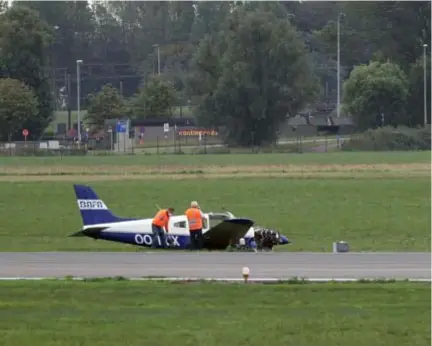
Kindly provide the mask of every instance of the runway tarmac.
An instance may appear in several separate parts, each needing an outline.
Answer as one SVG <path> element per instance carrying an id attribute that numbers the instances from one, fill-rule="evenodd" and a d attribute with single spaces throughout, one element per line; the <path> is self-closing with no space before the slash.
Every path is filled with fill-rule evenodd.
<path id="1" fill-rule="evenodd" d="M 382 278 L 407 279 L 431 279 L 431 253 L 341 253 L 337 254 L 327 253 L 227 253 L 205 252 L 199 253 L 151 252 L 129 253 L 50 252 L 46 253 L 0 253 L 0 278 L 23 277 L 27 278 L 42 277 L 63 277 L 67 276 L 90 277 L 106 277 L 121 276 L 130 278 L 154 276 L 161 277 L 221 278 L 236 279 L 241 278 L 242 267 L 247 266 L 250 270 L 250 278 L 275 279 L 286 279 L 294 277 L 321 279 L 357 279 L 361 278 L 370 279 Z"/>

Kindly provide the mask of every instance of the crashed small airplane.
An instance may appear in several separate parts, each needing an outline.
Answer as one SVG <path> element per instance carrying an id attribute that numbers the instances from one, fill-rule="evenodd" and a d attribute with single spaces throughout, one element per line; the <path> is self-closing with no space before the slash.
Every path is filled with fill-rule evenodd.
<path id="1" fill-rule="evenodd" d="M 146 247 L 152 247 L 152 218 L 139 219 L 133 218 L 123 218 L 115 216 L 108 208 L 106 204 L 98 197 L 91 187 L 82 185 L 74 185 L 75 194 L 83 225 L 81 230 L 69 236 L 74 237 L 86 237 Z M 254 227 L 254 221 L 244 218 L 237 218 L 229 212 L 213 213 L 204 213 L 203 226 L 204 248 L 210 250 L 224 250 L 228 248 L 247 250 L 270 250 L 276 245 L 291 244 L 287 237 L 274 230 Z M 167 236 L 167 249 L 188 249 L 190 245 L 190 239 L 186 215 L 174 215 L 170 218 Z M 162 248 L 160 238 L 155 248 Z"/>

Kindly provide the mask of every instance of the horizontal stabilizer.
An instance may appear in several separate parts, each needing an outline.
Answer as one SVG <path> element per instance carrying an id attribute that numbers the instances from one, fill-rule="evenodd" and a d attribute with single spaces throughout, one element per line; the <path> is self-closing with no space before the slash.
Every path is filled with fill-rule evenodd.
<path id="1" fill-rule="evenodd" d="M 229 219 L 222 222 L 213 227 L 203 235 L 204 239 L 205 246 L 210 248 L 217 249 L 226 249 L 228 245 L 237 243 L 239 239 L 243 237 L 254 223 L 255 222 L 249 219 L 238 218 L 236 219 Z"/>

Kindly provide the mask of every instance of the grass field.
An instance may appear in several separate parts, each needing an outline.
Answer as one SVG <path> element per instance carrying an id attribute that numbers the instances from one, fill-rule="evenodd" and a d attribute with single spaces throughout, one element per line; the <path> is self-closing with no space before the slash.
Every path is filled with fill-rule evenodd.
<path id="1" fill-rule="evenodd" d="M 156 204 L 175 207 L 182 214 L 191 200 L 198 200 L 204 211 L 219 211 L 225 208 L 238 216 L 252 217 L 258 225 L 278 229 L 293 241 L 293 245 L 280 247 L 278 251 L 331 251 L 332 242 L 338 240 L 349 241 L 352 251 L 430 251 L 431 238 L 430 153 L 353 153 L 294 155 L 234 155 L 110 157 L 50 159 L 14 158 L 0 160 L 0 251 L 63 251 L 72 250 L 103 251 L 136 251 L 137 247 L 83 238 L 67 238 L 68 235 L 80 229 L 81 221 L 72 187 L 73 183 L 90 184 L 115 214 L 130 217 L 153 217 Z"/>
<path id="2" fill-rule="evenodd" d="M 417 152 L 347 152 L 320 153 L 288 154 L 235 154 L 193 155 L 139 155 L 117 156 L 55 157 L 0 157 L 0 169 L 15 166 L 25 167 L 40 166 L 61 166 L 65 165 L 88 166 L 112 165 L 121 166 L 141 165 L 152 166 L 169 165 L 198 166 L 219 165 L 224 166 L 231 165 L 302 165 L 306 164 L 333 165 L 363 164 L 365 165 L 390 164 L 431 163 L 431 152 L 423 151 Z"/>
<path id="3" fill-rule="evenodd" d="M 105 202 L 117 215 L 135 217 L 152 217 L 155 212 L 154 202 L 164 206 L 172 205 L 180 213 L 184 212 L 191 200 L 198 200 L 205 211 L 219 211 L 224 207 L 239 216 L 251 217 L 260 225 L 277 228 L 291 239 L 293 244 L 284 248 L 291 251 L 331 251 L 331 243 L 336 240 L 349 241 L 353 251 L 430 251 L 430 191 L 428 178 L 404 179 L 308 179 L 250 178 L 202 179 L 198 185 L 190 180 L 126 180 L 98 181 L 99 177 L 90 183 Z M 67 238 L 81 227 L 81 221 L 70 181 L 49 181 L 37 182 L 0 182 L 1 199 L 0 204 L 0 251 L 128 250 L 137 249 L 130 246 L 82 238 Z"/>
<path id="4" fill-rule="evenodd" d="M 429 346 L 431 341 L 430 300 L 430 284 L 387 283 L 383 284 L 360 283 L 336 284 L 249 285 L 233 284 L 184 284 L 113 281 L 97 282 L 48 281 L 42 282 L 21 282 L 0 282 L 0 345 L 5 346 L 46 346 L 151 345 L 191 345 L 214 346 L 236 345 L 309 346 L 313 345 L 328 346 L 342 345 L 359 346 L 383 346 L 406 345 Z"/>

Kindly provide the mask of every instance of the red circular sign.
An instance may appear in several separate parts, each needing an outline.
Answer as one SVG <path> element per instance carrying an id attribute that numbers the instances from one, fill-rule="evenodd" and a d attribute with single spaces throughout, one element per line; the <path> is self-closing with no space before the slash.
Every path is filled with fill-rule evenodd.
<path id="1" fill-rule="evenodd" d="M 27 129 L 24 129 L 22 132 L 23 136 L 26 136 L 24 137 L 28 136 L 29 133 Z"/>

